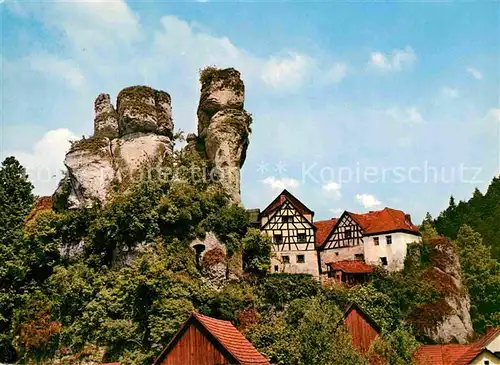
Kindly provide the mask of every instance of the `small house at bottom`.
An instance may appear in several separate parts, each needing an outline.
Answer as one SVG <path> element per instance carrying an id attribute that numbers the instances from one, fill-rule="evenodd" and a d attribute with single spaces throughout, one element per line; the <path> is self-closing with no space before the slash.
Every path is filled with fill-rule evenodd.
<path id="1" fill-rule="evenodd" d="M 470 344 L 451 344 L 423 345 L 418 348 L 414 355 L 415 359 L 419 365 L 500 365 L 500 328 L 493 328 L 489 327 L 485 335 L 474 342 Z"/>
<path id="2" fill-rule="evenodd" d="M 353 346 L 363 353 L 369 352 L 368 351 L 373 342 L 379 335 L 381 331 L 380 327 L 376 324 L 372 318 L 367 314 L 355 303 L 351 303 L 347 308 L 344 313 L 342 320 L 347 330 L 351 337 Z"/>
<path id="3" fill-rule="evenodd" d="M 236 365 L 270 365 L 269 361 L 260 353 L 254 347 L 229 321 L 220 320 L 194 313 L 193 313 L 155 361 L 152 365 L 223 365 L 227 364 Z"/>

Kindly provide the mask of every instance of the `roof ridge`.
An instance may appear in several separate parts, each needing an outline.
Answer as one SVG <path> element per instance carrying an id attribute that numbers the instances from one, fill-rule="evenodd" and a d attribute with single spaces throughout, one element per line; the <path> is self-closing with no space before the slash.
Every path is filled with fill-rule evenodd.
<path id="1" fill-rule="evenodd" d="M 214 330 L 207 327 L 207 323 L 204 323 L 205 319 L 208 322 L 218 322 L 230 326 L 231 330 L 234 330 L 234 334 L 242 337 L 240 338 L 246 342 L 239 345 L 249 345 L 249 349 L 251 348 L 255 353 L 255 355 L 259 355 L 261 358 L 269 363 L 266 357 L 258 351 L 252 343 L 233 325 L 231 321 L 228 321 L 219 319 L 193 312 L 193 317 L 195 317 L 198 321 L 218 342 L 237 360 L 242 364 L 247 364 L 247 360 L 241 357 L 241 354 L 235 353 L 231 347 L 232 346 L 227 346 L 228 342 L 220 337 Z"/>

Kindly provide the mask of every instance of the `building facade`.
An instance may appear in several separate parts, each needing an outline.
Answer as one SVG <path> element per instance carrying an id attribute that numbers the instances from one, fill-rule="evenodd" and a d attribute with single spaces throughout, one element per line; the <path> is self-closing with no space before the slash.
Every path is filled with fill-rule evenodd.
<path id="1" fill-rule="evenodd" d="M 304 273 L 319 277 L 318 262 L 318 256 L 316 248 L 316 227 L 312 224 L 313 220 L 314 212 L 310 210 L 296 198 L 287 191 L 285 189 L 270 205 L 260 213 L 261 231 L 271 237 L 272 243 L 271 272 Z"/>
<path id="2" fill-rule="evenodd" d="M 322 221 L 313 222 L 314 213 L 285 189 L 274 201 L 259 214 L 260 230 L 272 238 L 272 245 L 271 272 L 300 273 L 310 274 L 316 277 L 326 277 L 331 269 L 331 264 L 340 261 L 361 261 L 371 265 L 380 265 L 391 271 L 397 271 L 403 268 L 407 244 L 420 241 L 420 234 L 417 227 L 411 221 L 411 217 L 402 211 L 391 208 L 360 214 L 345 211 L 340 217 Z"/>

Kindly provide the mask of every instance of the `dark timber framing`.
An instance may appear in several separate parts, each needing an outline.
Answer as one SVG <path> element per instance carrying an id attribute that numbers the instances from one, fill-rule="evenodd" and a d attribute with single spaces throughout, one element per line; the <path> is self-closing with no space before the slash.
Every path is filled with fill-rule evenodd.
<path id="1" fill-rule="evenodd" d="M 344 212 L 341 216 L 332 230 L 329 236 L 325 241 L 323 245 L 319 250 L 336 249 L 334 248 L 351 247 L 358 246 L 363 244 L 363 238 L 364 234 L 362 229 L 358 223 L 350 216 L 348 212 Z"/>
<path id="2" fill-rule="evenodd" d="M 266 232 L 273 240 L 275 235 L 282 234 L 282 242 L 273 244 L 276 251 L 289 251 L 293 250 L 300 251 L 315 251 L 315 233 L 316 227 L 307 219 L 304 216 L 294 205 L 290 200 L 286 199 L 281 206 L 268 216 L 268 221 L 261 227 L 261 231 Z M 304 240 L 298 240 L 299 234 L 305 235 Z"/>

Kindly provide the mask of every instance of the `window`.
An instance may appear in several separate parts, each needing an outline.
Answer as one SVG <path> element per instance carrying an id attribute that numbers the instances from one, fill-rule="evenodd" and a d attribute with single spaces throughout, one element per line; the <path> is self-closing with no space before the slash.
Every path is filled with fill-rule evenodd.
<path id="1" fill-rule="evenodd" d="M 290 257 L 288 256 L 282 256 L 282 260 L 283 264 L 289 264 L 290 262 Z"/>
<path id="2" fill-rule="evenodd" d="M 490 364 L 489 360 L 485 360 L 484 363 L 484 365 L 489 365 Z"/>
<path id="3" fill-rule="evenodd" d="M 282 222 L 285 223 L 291 222 L 292 221 L 291 217 L 292 218 L 291 216 L 283 216 L 282 218 Z"/>
<path id="4" fill-rule="evenodd" d="M 298 233 L 297 236 L 297 241 L 300 242 L 306 242 L 306 233 Z"/>
<path id="5" fill-rule="evenodd" d="M 392 244 L 392 237 L 393 236 L 389 235 L 387 236 L 386 237 L 386 243 L 388 244 Z"/>
<path id="6" fill-rule="evenodd" d="M 380 257 L 381 264 L 384 266 L 387 266 L 388 262 L 387 264 L 387 258 L 385 257 Z"/>
<path id="7" fill-rule="evenodd" d="M 345 232 L 345 238 L 350 238 L 352 237 L 352 233 L 351 229 L 346 229 Z"/>
<path id="8" fill-rule="evenodd" d="M 355 260 L 360 261 L 364 261 L 364 254 L 355 254 Z"/>
<path id="9" fill-rule="evenodd" d="M 335 256 L 339 256 L 339 253 L 337 252 L 335 252 Z"/>
<path id="10" fill-rule="evenodd" d="M 274 243 L 282 243 L 283 241 L 283 236 L 281 234 L 278 234 L 274 235 L 273 239 Z"/>
<path id="11" fill-rule="evenodd" d="M 374 245 L 379 245 L 379 237 L 374 237 L 373 240 Z"/>
<path id="12" fill-rule="evenodd" d="M 279 270 L 279 266 L 278 265 L 274 265 L 274 272 L 278 272 Z"/>
<path id="13" fill-rule="evenodd" d="M 297 263 L 305 263 L 305 256 L 303 255 L 297 255 Z"/>

